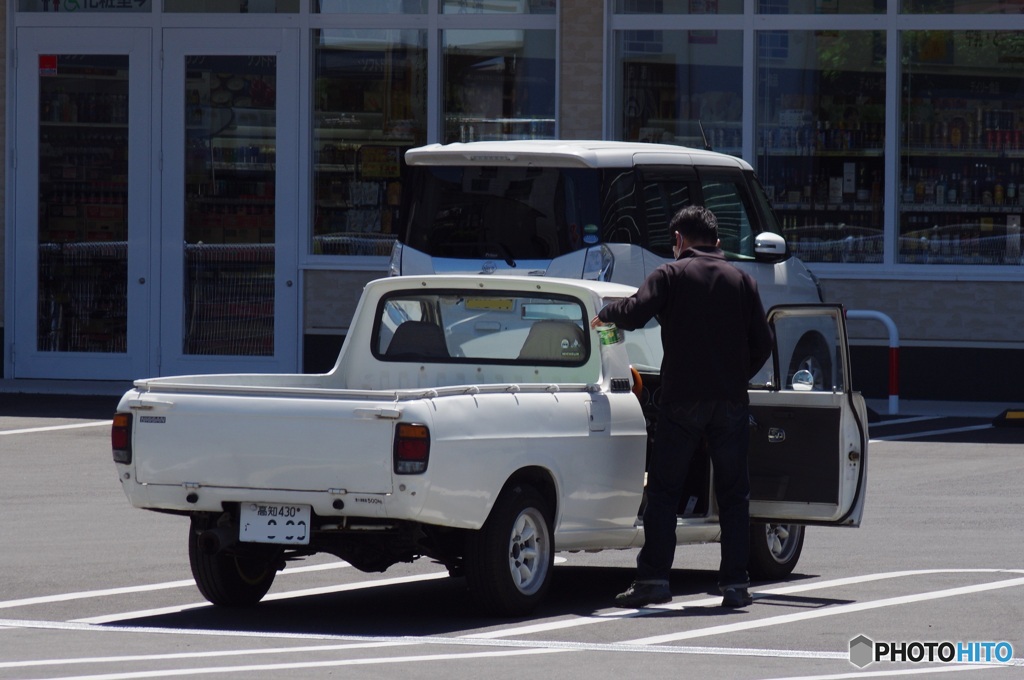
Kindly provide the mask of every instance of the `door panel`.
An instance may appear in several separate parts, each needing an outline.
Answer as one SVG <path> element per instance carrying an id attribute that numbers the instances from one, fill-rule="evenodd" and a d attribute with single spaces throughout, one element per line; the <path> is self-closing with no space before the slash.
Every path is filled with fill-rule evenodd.
<path id="1" fill-rule="evenodd" d="M 149 371 L 150 274 L 149 264 L 151 185 L 151 32 L 147 29 L 19 29 L 14 190 L 8 200 L 14 200 L 16 258 L 12 261 L 16 285 L 14 345 L 11 352 L 14 377 L 130 379 Z"/>
<path id="2" fill-rule="evenodd" d="M 790 406 L 752 406 L 751 410 L 755 423 L 751 436 L 750 453 L 751 500 L 818 503 L 837 505 L 839 501 L 837 484 L 839 460 L 834 453 L 839 445 L 841 408 L 794 408 Z"/>
<path id="3" fill-rule="evenodd" d="M 768 316 L 776 335 L 776 347 L 771 361 L 773 378 L 769 389 L 749 390 L 752 420 L 749 457 L 751 488 L 751 516 L 755 519 L 801 524 L 859 525 L 864 501 L 868 439 L 866 409 L 861 395 L 850 392 L 849 358 L 843 312 L 838 305 L 792 305 L 772 308 Z M 825 343 L 832 358 L 824 385 L 831 385 L 830 391 L 823 391 L 810 374 L 789 375 L 789 367 L 779 359 L 778 347 L 791 344 L 791 339 L 813 335 Z"/>
<path id="4" fill-rule="evenodd" d="M 258 372 L 297 371 L 297 299 L 295 226 L 298 206 L 298 123 L 297 31 L 268 29 L 239 31 L 165 30 L 164 90 L 173 104 L 165 113 L 163 297 L 161 373 Z"/>

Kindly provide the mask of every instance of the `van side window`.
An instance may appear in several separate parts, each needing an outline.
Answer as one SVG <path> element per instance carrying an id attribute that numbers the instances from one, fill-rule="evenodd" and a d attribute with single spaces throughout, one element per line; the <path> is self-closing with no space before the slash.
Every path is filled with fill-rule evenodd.
<path id="1" fill-rule="evenodd" d="M 700 169 L 701 187 L 703 195 L 703 204 L 715 214 L 718 220 L 721 248 L 728 253 L 751 259 L 754 255 L 753 245 L 754 237 L 751 215 L 753 208 L 744 177 L 739 171 L 706 167 Z"/>
<path id="2" fill-rule="evenodd" d="M 643 185 L 643 202 L 648 234 L 647 248 L 657 254 L 671 258 L 674 239 L 669 224 L 673 216 L 681 209 L 693 203 L 689 183 L 681 178 L 661 176 L 649 177 L 645 175 Z"/>
<path id="3" fill-rule="evenodd" d="M 635 172 L 631 170 L 612 170 L 605 173 L 604 181 L 605 185 L 601 193 L 603 200 L 602 209 L 601 238 L 602 242 L 634 244 L 643 245 L 643 238 L 641 226 L 638 221 L 638 199 Z"/>

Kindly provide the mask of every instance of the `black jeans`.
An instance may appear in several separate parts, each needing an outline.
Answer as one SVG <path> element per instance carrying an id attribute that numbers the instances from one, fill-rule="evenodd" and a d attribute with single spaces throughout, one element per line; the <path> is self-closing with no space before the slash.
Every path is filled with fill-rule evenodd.
<path id="1" fill-rule="evenodd" d="M 648 472 L 647 503 L 644 516 L 645 543 L 638 556 L 637 580 L 667 582 L 672 565 L 676 543 L 676 524 L 677 512 L 692 457 L 706 437 L 714 473 L 714 488 L 719 510 L 721 533 L 720 587 L 748 586 L 749 534 L 749 482 L 747 456 L 749 445 L 749 409 L 745 403 L 725 401 L 702 401 L 668 404 L 660 416 Z"/>

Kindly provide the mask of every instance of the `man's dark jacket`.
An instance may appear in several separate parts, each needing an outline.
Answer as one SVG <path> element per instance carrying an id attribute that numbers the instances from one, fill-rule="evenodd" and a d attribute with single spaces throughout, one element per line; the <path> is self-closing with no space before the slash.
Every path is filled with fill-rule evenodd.
<path id="1" fill-rule="evenodd" d="M 721 249 L 709 246 L 697 246 L 684 251 L 676 261 L 662 265 L 652 272 L 633 296 L 611 302 L 597 314 L 602 321 L 614 323 L 627 331 L 641 328 L 655 315 L 660 322 L 664 356 L 661 369 L 661 404 L 685 401 L 726 400 L 748 403 L 747 385 L 770 355 L 773 341 L 754 278 L 727 262 Z"/>

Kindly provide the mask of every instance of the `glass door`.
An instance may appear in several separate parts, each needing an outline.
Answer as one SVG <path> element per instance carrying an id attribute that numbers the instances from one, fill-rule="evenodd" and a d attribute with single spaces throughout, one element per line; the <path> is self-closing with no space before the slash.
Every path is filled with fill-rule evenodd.
<path id="1" fill-rule="evenodd" d="M 291 30 L 189 30 L 166 30 L 164 46 L 164 85 L 165 101 L 163 199 L 161 374 L 297 371 L 297 271 L 296 267 L 298 195 L 298 33 Z"/>
<path id="2" fill-rule="evenodd" d="M 149 373 L 149 266 L 151 173 L 151 32 L 146 29 L 18 29 L 17 89 L 14 186 L 15 246 L 17 257 L 12 262 L 19 292 L 14 304 L 15 333 L 10 355 L 14 378 L 130 379 Z"/>

